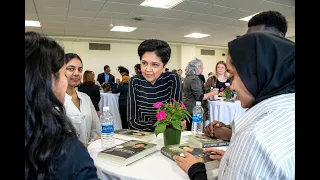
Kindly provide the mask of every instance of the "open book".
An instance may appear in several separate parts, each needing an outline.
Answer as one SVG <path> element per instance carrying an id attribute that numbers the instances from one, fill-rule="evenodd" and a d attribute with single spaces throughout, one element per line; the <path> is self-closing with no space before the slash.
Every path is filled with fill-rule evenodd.
<path id="1" fill-rule="evenodd" d="M 117 164 L 123 165 L 127 165 L 132 163 L 156 151 L 156 144 L 145 142 L 144 141 L 130 140 L 130 141 L 122 143 L 122 144 L 115 146 L 99 152 L 98 154 L 98 158 L 108 160 Z"/>

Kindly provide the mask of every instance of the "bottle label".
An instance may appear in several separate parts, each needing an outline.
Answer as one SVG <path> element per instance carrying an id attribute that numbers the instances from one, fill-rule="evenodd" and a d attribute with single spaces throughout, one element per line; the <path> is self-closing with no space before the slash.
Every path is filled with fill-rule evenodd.
<path id="1" fill-rule="evenodd" d="M 198 115 L 193 115 L 192 120 L 192 122 L 202 122 L 202 116 Z"/>
<path id="2" fill-rule="evenodd" d="M 111 123 L 111 125 L 102 125 L 102 128 L 101 133 L 106 133 L 107 134 L 115 132 L 114 131 L 114 127 Z"/>

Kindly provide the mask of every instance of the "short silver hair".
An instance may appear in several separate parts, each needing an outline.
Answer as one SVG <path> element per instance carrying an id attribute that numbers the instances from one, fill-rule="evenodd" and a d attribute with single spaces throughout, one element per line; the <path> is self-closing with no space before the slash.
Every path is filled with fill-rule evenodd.
<path id="1" fill-rule="evenodd" d="M 192 60 L 187 64 L 187 66 L 185 70 L 185 75 L 196 75 L 197 72 L 199 67 L 204 65 L 203 64 L 203 63 L 200 59 L 196 58 Z"/>

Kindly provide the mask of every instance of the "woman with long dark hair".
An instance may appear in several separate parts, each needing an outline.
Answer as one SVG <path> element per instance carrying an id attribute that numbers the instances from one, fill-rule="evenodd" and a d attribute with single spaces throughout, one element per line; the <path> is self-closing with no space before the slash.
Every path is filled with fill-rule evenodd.
<path id="1" fill-rule="evenodd" d="M 77 54 L 73 53 L 67 53 L 65 56 L 66 71 L 66 75 L 68 84 L 65 99 L 64 105 L 68 116 L 71 120 L 76 130 L 79 140 L 87 146 L 93 141 L 100 138 L 101 132 L 101 126 L 98 115 L 90 97 L 85 93 L 76 91 L 75 87 L 79 85 L 81 81 L 82 75 L 83 64 L 81 58 Z"/>
<path id="2" fill-rule="evenodd" d="M 64 63 L 64 51 L 60 45 L 52 39 L 36 32 L 26 32 L 25 35 L 25 180 L 60 179 L 97 179 L 96 168 L 85 147 L 77 138 L 75 130 L 71 122 L 67 116 L 63 105 L 67 88 L 66 67 Z"/>

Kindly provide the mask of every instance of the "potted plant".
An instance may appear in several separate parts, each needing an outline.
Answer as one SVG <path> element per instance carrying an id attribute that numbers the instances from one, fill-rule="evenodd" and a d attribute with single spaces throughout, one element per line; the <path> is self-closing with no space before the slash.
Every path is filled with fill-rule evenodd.
<path id="1" fill-rule="evenodd" d="M 101 86 L 103 90 L 104 93 L 107 93 L 110 89 L 110 84 L 105 82 L 103 82 L 102 86 Z"/>
<path id="2" fill-rule="evenodd" d="M 226 99 L 230 100 L 232 98 L 233 92 L 230 88 L 230 86 L 227 86 L 223 91 L 226 98 Z"/>
<path id="3" fill-rule="evenodd" d="M 185 105 L 184 106 L 183 102 L 180 103 L 176 101 L 176 100 L 172 98 L 172 102 L 167 103 L 163 104 L 162 102 L 158 102 L 153 105 L 154 107 L 158 108 L 156 112 L 156 117 L 158 121 L 153 125 L 156 126 L 155 130 L 155 134 L 156 136 L 161 133 L 163 133 L 165 147 L 167 145 L 180 144 L 181 130 L 182 132 L 181 126 L 181 122 L 185 119 L 189 121 L 190 114 L 188 112 Z"/>

